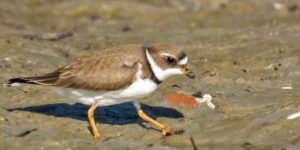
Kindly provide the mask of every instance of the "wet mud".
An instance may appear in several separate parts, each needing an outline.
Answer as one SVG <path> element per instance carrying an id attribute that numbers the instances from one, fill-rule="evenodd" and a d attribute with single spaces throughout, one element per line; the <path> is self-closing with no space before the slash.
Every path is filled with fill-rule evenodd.
<path id="1" fill-rule="evenodd" d="M 22 1 L 0 0 L 0 84 L 6 83 L 7 79 L 14 77 L 36 75 L 50 72 L 82 56 L 88 55 L 116 45 L 134 43 L 149 45 L 156 43 L 173 43 L 183 46 L 189 56 L 190 67 L 197 76 L 194 80 L 179 76 L 173 77 L 163 83 L 156 92 L 140 101 L 145 112 L 157 120 L 173 127 L 186 129 L 183 134 L 162 138 L 161 133 L 146 123 L 139 119 L 131 103 L 96 108 L 96 116 L 97 125 L 103 139 L 96 142 L 91 134 L 86 116 L 88 106 L 82 105 L 56 94 L 47 87 L 28 85 L 17 87 L 0 87 L 0 149 L 63 149 L 67 150 L 106 149 L 228 149 L 300 149 L 300 129 L 299 118 L 286 120 L 289 115 L 300 111 L 300 8 L 300 3 L 296 0 L 285 1 L 261 0 L 244 1 L 240 0 L 183 0 L 149 0 L 141 1 L 133 0 L 113 1 L 107 0 L 67 1 L 26 0 Z M 213 97 L 212 102 L 217 106 L 213 111 L 204 104 L 193 108 L 174 106 L 165 100 L 165 95 L 179 92 L 191 95 L 199 93 L 210 93 Z"/>

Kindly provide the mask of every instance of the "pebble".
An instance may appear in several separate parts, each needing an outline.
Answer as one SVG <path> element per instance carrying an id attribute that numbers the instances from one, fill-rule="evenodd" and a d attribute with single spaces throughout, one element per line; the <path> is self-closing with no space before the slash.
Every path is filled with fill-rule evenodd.
<path id="1" fill-rule="evenodd" d="M 273 8 L 277 10 L 280 10 L 284 8 L 286 6 L 283 4 L 278 2 L 274 2 L 276 3 L 273 3 Z"/>
<path id="2" fill-rule="evenodd" d="M 290 86 L 285 86 L 287 87 L 281 87 L 281 89 L 288 90 L 292 90 L 294 88 Z"/>
<path id="3" fill-rule="evenodd" d="M 11 58 L 7 57 L 3 59 L 6 61 L 11 61 Z"/>
<path id="4" fill-rule="evenodd" d="M 18 87 L 22 85 L 19 83 L 14 83 L 9 86 L 15 87 Z"/>

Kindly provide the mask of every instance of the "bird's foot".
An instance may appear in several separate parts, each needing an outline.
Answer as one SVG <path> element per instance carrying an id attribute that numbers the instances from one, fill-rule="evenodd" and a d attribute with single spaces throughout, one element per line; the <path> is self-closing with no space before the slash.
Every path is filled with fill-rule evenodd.
<path id="1" fill-rule="evenodd" d="M 93 133 L 95 141 L 96 140 L 100 139 L 100 136 L 99 132 L 95 131 Z"/>
<path id="2" fill-rule="evenodd" d="M 162 131 L 161 131 L 163 135 L 164 136 L 168 136 L 176 134 L 182 134 L 185 130 L 184 129 L 180 129 L 172 128 L 172 129 L 168 127 L 166 127 L 162 128 Z"/>

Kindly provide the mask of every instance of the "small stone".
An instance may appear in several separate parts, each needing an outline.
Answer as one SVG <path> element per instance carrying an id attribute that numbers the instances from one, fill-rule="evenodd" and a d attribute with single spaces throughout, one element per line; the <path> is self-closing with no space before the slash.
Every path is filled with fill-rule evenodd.
<path id="1" fill-rule="evenodd" d="M 197 92 L 192 95 L 193 96 L 198 98 L 202 98 L 202 92 L 200 91 Z"/>
<path id="2" fill-rule="evenodd" d="M 83 50 L 90 50 L 92 46 L 92 44 L 88 42 L 83 48 Z"/>
<path id="3" fill-rule="evenodd" d="M 298 10 L 299 9 L 298 5 L 294 4 L 292 6 L 291 4 L 288 8 L 289 12 L 294 12 Z"/>
<path id="4" fill-rule="evenodd" d="M 152 143 L 146 145 L 147 147 L 151 147 L 155 145 Z"/>
<path id="5" fill-rule="evenodd" d="M 244 142 L 246 143 L 242 144 L 242 147 L 247 150 L 253 149 L 254 148 L 253 145 L 249 142 Z"/>
<path id="6" fill-rule="evenodd" d="M 44 40 L 55 41 L 63 39 L 67 37 L 69 37 L 73 35 L 73 33 L 71 32 L 60 32 L 56 33 L 50 33 L 34 34 L 26 34 L 22 36 L 25 39 L 32 40 L 37 39 Z"/>
<path id="7" fill-rule="evenodd" d="M 209 76 L 217 76 L 219 74 L 217 72 L 213 71 L 209 73 Z"/>
<path id="8" fill-rule="evenodd" d="M 245 73 L 248 73 L 248 70 L 247 69 L 243 69 L 241 70 Z"/>
<path id="9" fill-rule="evenodd" d="M 89 17 L 91 21 L 95 21 L 95 20 L 99 19 L 99 16 L 95 15 L 92 15 Z"/>
<path id="10" fill-rule="evenodd" d="M 177 84 L 173 84 L 172 86 L 173 88 L 177 88 L 177 89 L 181 88 L 181 86 Z"/>
<path id="11" fill-rule="evenodd" d="M 234 61 L 233 64 L 236 65 L 240 65 L 240 62 L 236 61 Z"/>
<path id="12" fill-rule="evenodd" d="M 0 68 L 5 68 L 7 67 L 3 64 L 0 64 Z"/>
<path id="13" fill-rule="evenodd" d="M 123 32 L 127 32 L 132 30 L 130 26 L 127 25 L 123 27 L 122 30 Z"/>

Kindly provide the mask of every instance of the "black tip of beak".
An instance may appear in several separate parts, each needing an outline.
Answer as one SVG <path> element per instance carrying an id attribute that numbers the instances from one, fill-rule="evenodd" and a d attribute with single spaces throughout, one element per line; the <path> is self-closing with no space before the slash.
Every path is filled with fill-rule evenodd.
<path id="1" fill-rule="evenodd" d="M 196 78 L 195 77 L 195 75 L 190 69 L 186 68 L 186 76 L 192 79 Z"/>

